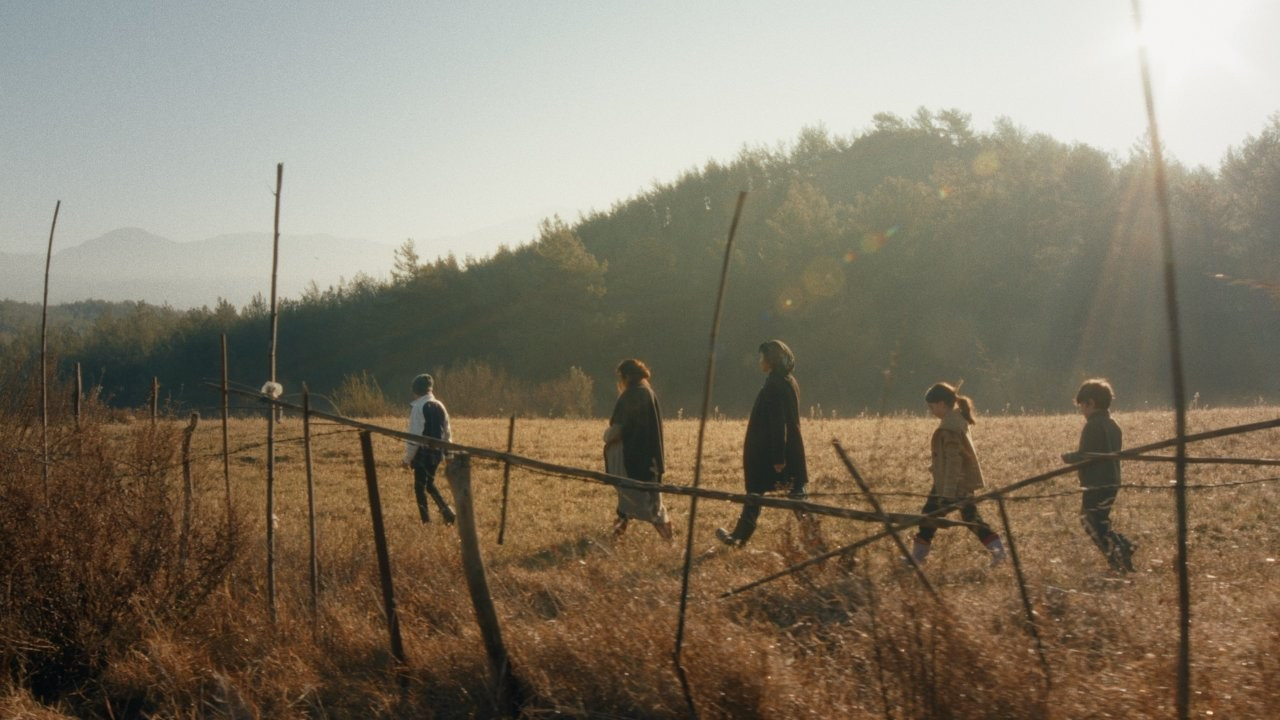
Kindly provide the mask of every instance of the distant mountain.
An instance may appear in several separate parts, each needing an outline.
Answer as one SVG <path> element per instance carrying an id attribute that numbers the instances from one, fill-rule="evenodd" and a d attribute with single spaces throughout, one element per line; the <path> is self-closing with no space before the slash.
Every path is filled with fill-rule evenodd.
<path id="1" fill-rule="evenodd" d="M 114 301 L 135 300 L 178 308 L 213 306 L 220 297 L 241 308 L 257 293 L 270 294 L 272 258 L 271 235 L 264 233 L 220 236 L 192 243 L 178 243 L 137 228 L 123 228 L 53 254 L 48 299 L 55 304 L 90 299 Z M 374 242 L 321 235 L 281 236 L 277 290 L 281 298 L 299 297 L 313 281 L 322 290 L 362 273 L 375 277 L 385 277 L 393 264 L 394 248 Z M 0 253 L 0 291 L 5 299 L 39 303 L 42 299 L 44 256 Z"/>

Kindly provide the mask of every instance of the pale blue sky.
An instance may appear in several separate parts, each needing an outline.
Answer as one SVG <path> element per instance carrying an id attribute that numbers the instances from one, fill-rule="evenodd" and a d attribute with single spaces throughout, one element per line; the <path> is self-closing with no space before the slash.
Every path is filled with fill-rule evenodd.
<path id="1" fill-rule="evenodd" d="M 1145 131 L 1129 0 L 836 0 L 816 2 L 423 2 L 68 2 L 57 0 L 0 0 L 0 252 L 43 253 L 55 200 L 63 200 L 56 245 L 70 247 L 119 227 L 136 226 L 180 242 L 271 228 L 275 163 L 285 162 L 282 231 L 291 234 L 323 233 L 395 244 L 410 236 L 420 241 L 528 218 L 528 232 L 509 238 L 513 245 L 533 238 L 537 217 L 602 209 L 712 159 L 731 160 L 742 146 L 788 143 L 808 124 L 845 136 L 868 127 L 877 111 L 910 116 L 919 106 L 967 111 L 980 131 L 1004 115 L 1023 128 L 1125 155 Z M 1148 21 L 1166 29 L 1155 39 L 1158 108 L 1168 152 L 1186 164 L 1216 166 L 1228 148 L 1259 132 L 1280 106 L 1280 3 L 1275 0 L 1145 0 Z M 1162 51 L 1172 37 L 1178 51 Z"/>

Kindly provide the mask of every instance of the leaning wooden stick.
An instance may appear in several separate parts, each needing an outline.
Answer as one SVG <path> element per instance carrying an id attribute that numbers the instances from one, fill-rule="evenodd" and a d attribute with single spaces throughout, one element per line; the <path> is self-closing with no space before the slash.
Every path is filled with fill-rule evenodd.
<path id="1" fill-rule="evenodd" d="M 930 582 L 917 561 L 902 539 L 898 531 L 894 528 L 892 520 L 885 513 L 882 505 L 852 461 L 838 440 L 832 439 L 833 446 L 841 460 L 872 506 L 875 511 L 883 520 L 885 528 L 897 546 L 905 561 L 911 567 L 921 583 L 935 600 L 941 599 Z"/>
<path id="2" fill-rule="evenodd" d="M 499 529 L 497 540 L 497 544 L 501 545 L 504 543 L 508 504 L 511 462 L 504 462 L 502 494 Z M 513 450 L 515 425 L 516 415 L 511 414 L 509 421 L 507 444 L 507 453 L 510 454 Z"/>
<path id="3" fill-rule="evenodd" d="M 393 586 L 389 554 L 381 506 L 371 435 L 368 431 L 362 431 L 359 435 L 363 459 L 373 532 L 381 586 L 390 639 L 390 647 L 393 658 L 401 665 L 405 664 L 406 658 L 403 647 Z"/>
<path id="4" fill-rule="evenodd" d="M 709 349 L 695 458 L 693 487 L 697 488 L 700 483 L 705 431 L 713 383 L 718 333 L 734 238 L 747 192 L 740 191 L 729 231 L 711 326 Z M 685 625 L 690 572 L 692 559 L 698 496 L 694 495 L 691 500 L 689 512 L 677 625 L 673 657 L 691 717 L 698 717 L 685 671 L 681 662 Z"/>
<path id="5" fill-rule="evenodd" d="M 42 463 L 41 463 L 44 498 L 46 503 L 50 501 L 49 478 L 48 418 L 47 355 L 48 293 L 53 241 L 60 204 L 60 199 L 56 203 L 48 241 L 44 277 L 43 306 L 42 313 L 40 355 L 41 428 Z"/>
<path id="6" fill-rule="evenodd" d="M 477 534 L 471 485 L 470 456 L 459 453 L 446 464 L 446 474 L 456 506 L 456 524 L 459 537 L 464 573 L 489 662 L 495 706 L 503 718 L 518 716 L 523 699 L 520 685 L 513 671 L 502 637 L 500 625 L 488 586 Z"/>
<path id="7" fill-rule="evenodd" d="M 1146 44 L 1138 43 L 1138 62 L 1148 124 L 1153 186 L 1157 205 L 1163 262 L 1163 273 L 1168 334 L 1172 398 L 1175 411 L 1175 435 L 1179 440 L 1176 446 L 1175 485 L 1176 563 L 1178 586 L 1179 632 L 1176 703 L 1177 717 L 1183 719 L 1189 717 L 1190 693 L 1190 622 L 1191 602 L 1188 563 L 1188 530 L 1186 480 L 1186 397 L 1176 279 L 1176 265 L 1169 192 Z M 1131 0 L 1136 36 L 1141 37 L 1144 31 L 1140 0 Z"/>
<path id="8" fill-rule="evenodd" d="M 1029 631 L 1035 641 L 1045 683 L 1046 694 L 1051 688 L 1052 684 L 1049 664 L 1026 584 L 1014 536 L 1003 496 L 995 495 L 1004 530 L 1011 562 L 1014 568 L 1022 602 L 1027 619 Z"/>

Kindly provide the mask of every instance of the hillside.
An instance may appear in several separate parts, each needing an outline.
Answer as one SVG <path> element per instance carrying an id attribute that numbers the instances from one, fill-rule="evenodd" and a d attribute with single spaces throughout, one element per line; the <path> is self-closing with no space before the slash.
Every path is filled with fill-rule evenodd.
<path id="1" fill-rule="evenodd" d="M 1149 160 L 1139 152 L 1123 160 L 1000 122 L 988 132 L 973 128 L 963 112 L 922 110 L 911 119 L 879 114 L 873 127 L 843 138 L 813 127 L 779 150 L 745 148 L 729 162 L 712 162 L 575 223 L 547 220 L 537 241 L 481 259 L 420 261 L 400 248 L 389 281 L 366 278 L 284 304 L 279 323 L 278 375 L 292 393 L 303 383 L 324 394 L 364 372 L 398 402 L 410 378 L 426 369 L 446 376 L 439 389 L 459 414 L 567 414 L 564 394 L 593 393 L 595 413 L 609 407 L 613 366 L 626 356 L 646 359 L 667 412 L 691 414 L 699 408 L 716 284 L 736 196 L 749 192 L 735 242 L 719 340 L 714 406 L 729 414 L 744 413 L 759 381 L 754 352 L 762 339 L 781 337 L 796 351 L 805 412 L 829 416 L 918 407 L 921 390 L 938 379 L 963 380 L 983 411 L 1062 408 L 1082 377 L 1108 375 L 1128 403 L 1163 405 L 1168 399 L 1169 369 L 1163 278 Z M 1248 403 L 1280 397 L 1273 364 L 1280 347 L 1280 305 L 1254 285 L 1280 285 L 1280 232 L 1271 200 L 1280 194 L 1280 123 L 1278 119 L 1225 158 L 1218 173 L 1169 167 L 1187 388 L 1205 404 Z M 230 337 L 232 377 L 256 385 L 265 373 L 266 307 L 256 303 L 236 312 L 204 310 L 173 319 L 142 310 L 62 348 L 62 358 L 84 361 L 117 403 L 139 403 L 156 375 L 178 404 L 201 406 L 214 399 L 199 383 L 218 374 L 218 336 Z"/>

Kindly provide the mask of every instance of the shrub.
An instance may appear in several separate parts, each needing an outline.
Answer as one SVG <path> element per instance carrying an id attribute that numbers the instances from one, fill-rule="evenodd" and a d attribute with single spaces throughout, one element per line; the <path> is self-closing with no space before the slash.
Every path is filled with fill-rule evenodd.
<path id="1" fill-rule="evenodd" d="M 363 371 L 358 375 L 346 375 L 338 387 L 332 394 L 332 401 L 341 414 L 350 417 L 384 417 L 397 414 L 399 410 L 387 398 L 381 389 L 375 377 L 367 371 Z"/>

